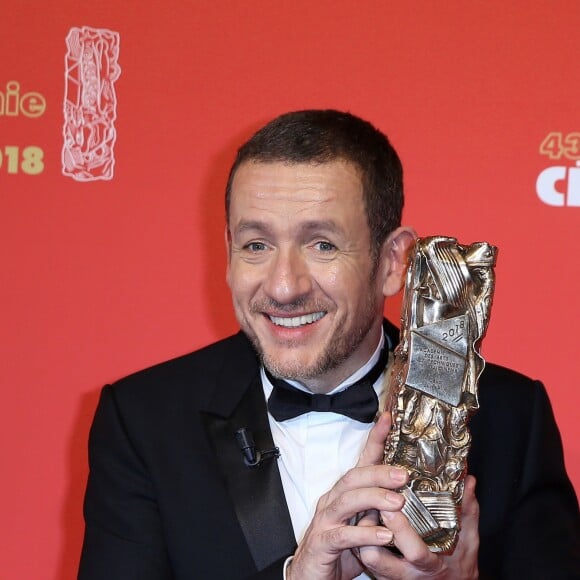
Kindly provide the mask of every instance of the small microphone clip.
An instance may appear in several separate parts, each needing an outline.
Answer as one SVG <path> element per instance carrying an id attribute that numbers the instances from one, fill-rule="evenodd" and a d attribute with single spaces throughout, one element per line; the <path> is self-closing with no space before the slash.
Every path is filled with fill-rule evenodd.
<path id="1" fill-rule="evenodd" d="M 257 450 L 255 444 L 251 430 L 243 427 L 236 431 L 235 436 L 243 456 L 244 462 L 248 467 L 259 467 L 264 461 L 280 457 L 278 446 L 268 450 Z"/>

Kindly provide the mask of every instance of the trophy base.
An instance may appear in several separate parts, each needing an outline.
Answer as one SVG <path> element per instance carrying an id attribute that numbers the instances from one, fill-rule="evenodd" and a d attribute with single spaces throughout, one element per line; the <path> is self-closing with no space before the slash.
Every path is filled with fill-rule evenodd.
<path id="1" fill-rule="evenodd" d="M 454 549 L 459 529 L 459 509 L 450 492 L 445 492 L 413 491 L 410 487 L 406 486 L 400 491 L 405 498 L 405 504 L 402 511 L 407 517 L 414 528 L 424 540 L 432 552 L 444 554 L 451 554 Z"/>

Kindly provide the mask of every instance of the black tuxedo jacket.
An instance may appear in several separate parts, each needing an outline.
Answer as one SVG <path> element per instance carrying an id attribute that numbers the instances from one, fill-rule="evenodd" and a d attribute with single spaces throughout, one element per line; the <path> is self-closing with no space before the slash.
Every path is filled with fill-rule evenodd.
<path id="1" fill-rule="evenodd" d="M 269 461 L 257 468 L 246 468 L 234 435 L 237 428 L 246 427 L 252 430 L 258 449 L 273 448 L 256 356 L 245 336 L 240 333 L 204 349 L 137 373 L 103 389 L 90 434 L 89 449 L 90 472 L 85 499 L 86 529 L 79 573 L 80 580 L 243 579 L 281 579 L 283 562 L 296 547 L 276 460 Z M 480 505 L 480 569 L 481 579 L 580 579 L 578 502 L 564 468 L 560 438 L 544 388 L 539 383 L 501 367 L 488 364 L 480 382 L 480 409 L 470 423 L 473 441 L 469 457 L 469 471 L 477 477 L 477 495 Z M 399 339 L 393 326 L 386 325 L 394 344 Z"/>

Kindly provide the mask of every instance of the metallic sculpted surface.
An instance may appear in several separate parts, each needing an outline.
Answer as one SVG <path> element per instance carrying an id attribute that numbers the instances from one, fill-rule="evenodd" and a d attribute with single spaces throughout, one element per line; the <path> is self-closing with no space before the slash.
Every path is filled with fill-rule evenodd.
<path id="1" fill-rule="evenodd" d="M 478 408 L 477 384 L 485 363 L 479 352 L 481 340 L 487 327 L 494 288 L 494 271 L 496 248 L 484 242 L 461 247 L 453 237 L 432 237 L 417 240 L 407 275 L 401 322 L 401 340 L 395 351 L 395 361 L 390 378 L 387 405 L 393 416 L 393 426 L 385 445 L 385 463 L 406 467 L 410 475 L 409 483 L 401 490 L 406 499 L 403 511 L 433 552 L 452 553 L 460 526 L 460 509 L 467 466 L 466 459 L 470 445 L 469 418 Z"/>

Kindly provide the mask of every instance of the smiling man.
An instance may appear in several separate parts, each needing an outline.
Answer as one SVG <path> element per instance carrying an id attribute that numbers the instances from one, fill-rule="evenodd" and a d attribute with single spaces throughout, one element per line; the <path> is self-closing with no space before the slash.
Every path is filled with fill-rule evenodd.
<path id="1" fill-rule="evenodd" d="M 348 113 L 329 110 L 291 112 L 274 119 L 240 148 L 230 173 L 226 193 L 228 266 L 227 276 L 241 333 L 199 351 L 137 373 L 103 389 L 90 437 L 90 473 L 85 504 L 86 531 L 79 576 L 82 580 L 236 578 L 327 580 L 373 577 L 381 579 L 578 578 L 578 505 L 563 464 L 560 440 L 543 385 L 506 369 L 488 364 L 480 383 L 481 410 L 472 421 L 473 442 L 463 503 L 462 530 L 453 555 L 432 554 L 401 512 L 403 498 L 397 491 L 408 478 L 403 470 L 382 464 L 384 442 L 390 427 L 390 416 L 378 413 L 386 394 L 384 387 L 398 333 L 383 317 L 385 300 L 401 290 L 415 231 L 401 225 L 403 195 L 401 162 L 386 137 L 371 124 Z"/>

